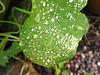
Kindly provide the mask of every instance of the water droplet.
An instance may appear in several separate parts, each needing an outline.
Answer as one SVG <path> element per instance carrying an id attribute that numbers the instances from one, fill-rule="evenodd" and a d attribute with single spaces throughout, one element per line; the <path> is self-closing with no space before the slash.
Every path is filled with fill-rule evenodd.
<path id="1" fill-rule="evenodd" d="M 40 25 L 38 28 L 39 29 L 41 29 Z"/>
<path id="2" fill-rule="evenodd" d="M 42 33 L 42 31 L 39 32 Z"/>
<path id="3" fill-rule="evenodd" d="M 23 32 L 26 33 L 26 31 Z"/>
<path id="4" fill-rule="evenodd" d="M 57 39 L 59 39 L 59 35 L 57 35 Z"/>
<path id="5" fill-rule="evenodd" d="M 48 23 L 47 19 L 46 22 L 43 24 L 48 24 Z"/>
<path id="6" fill-rule="evenodd" d="M 44 7 L 42 10 L 44 11 Z"/>
<path id="7" fill-rule="evenodd" d="M 42 60 L 42 57 L 41 58 Z"/>
<path id="8" fill-rule="evenodd" d="M 39 2 L 42 3 L 42 2 L 43 1 Z"/>
<path id="9" fill-rule="evenodd" d="M 21 46 L 25 46 L 25 45 L 21 40 L 19 44 Z"/>
<path id="10" fill-rule="evenodd" d="M 46 63 L 45 63 L 46 65 L 48 64 Z"/>
<path id="11" fill-rule="evenodd" d="M 43 13 L 44 16 L 46 13 Z"/>
<path id="12" fill-rule="evenodd" d="M 49 6 L 49 4 L 46 5 Z"/>
<path id="13" fill-rule="evenodd" d="M 52 50 L 51 53 L 53 53 Z"/>
<path id="14" fill-rule="evenodd" d="M 44 31 L 47 33 L 48 33 L 48 30 Z"/>
<path id="15" fill-rule="evenodd" d="M 60 10 L 64 10 L 64 8 L 60 8 Z"/>
<path id="16" fill-rule="evenodd" d="M 49 58 L 47 61 L 48 62 L 50 62 Z"/>
<path id="17" fill-rule="evenodd" d="M 56 16 L 56 19 L 58 19 L 58 16 Z"/>
<path id="18" fill-rule="evenodd" d="M 43 1 L 43 6 L 45 7 L 46 6 L 46 2 Z"/>
<path id="19" fill-rule="evenodd" d="M 29 47 L 32 47 L 32 45 L 29 45 Z"/>
<path id="20" fill-rule="evenodd" d="M 43 62 L 45 62 L 44 59 Z"/>
<path id="21" fill-rule="evenodd" d="M 53 18 L 51 20 L 53 23 L 55 19 Z"/>
<path id="22" fill-rule="evenodd" d="M 39 37 L 42 38 L 42 36 Z"/>
<path id="23" fill-rule="evenodd" d="M 34 29 L 30 30 L 33 31 L 34 31 Z"/>
<path id="24" fill-rule="evenodd" d="M 38 35 L 36 34 L 35 33 L 34 38 L 38 38 Z"/>
<path id="25" fill-rule="evenodd" d="M 44 15 L 42 18 L 43 19 L 45 19 Z"/>
<path id="26" fill-rule="evenodd" d="M 65 35 L 68 36 L 68 34 Z"/>
<path id="27" fill-rule="evenodd" d="M 54 4 L 51 5 L 54 6 Z"/>
<path id="28" fill-rule="evenodd" d="M 69 0 L 69 2 L 73 2 L 73 0 Z"/>
<path id="29" fill-rule="evenodd" d="M 33 48 L 35 47 L 34 45 Z"/>
<path id="30" fill-rule="evenodd" d="M 27 39 L 31 38 L 29 37 L 28 35 Z"/>
<path id="31" fill-rule="evenodd" d="M 49 11 L 52 12 L 54 10 L 51 6 Z"/>
<path id="32" fill-rule="evenodd" d="M 53 31 L 54 31 L 54 28 L 50 29 Z"/>

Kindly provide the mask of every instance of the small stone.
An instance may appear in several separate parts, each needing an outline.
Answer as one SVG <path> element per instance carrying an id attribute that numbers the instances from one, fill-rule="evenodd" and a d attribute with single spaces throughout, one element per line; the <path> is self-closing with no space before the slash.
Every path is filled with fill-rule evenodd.
<path id="1" fill-rule="evenodd" d="M 70 75 L 73 75 L 72 71 L 71 73 L 70 71 Z"/>
<path id="2" fill-rule="evenodd" d="M 68 64 L 67 67 L 70 68 L 70 64 Z"/>
<path id="3" fill-rule="evenodd" d="M 82 52 L 81 56 L 84 60 L 85 56 Z"/>
<path id="4" fill-rule="evenodd" d="M 93 58 L 93 55 L 90 55 L 91 58 Z"/>
<path id="5" fill-rule="evenodd" d="M 100 62 L 97 62 L 97 65 L 100 66 Z"/>
<path id="6" fill-rule="evenodd" d="M 89 55 L 93 54 L 92 53 L 92 51 L 89 51 Z"/>
<path id="7" fill-rule="evenodd" d="M 79 68 L 78 64 L 76 64 L 75 67 L 78 68 Z"/>
<path id="8" fill-rule="evenodd" d="M 85 46 L 84 45 L 83 50 L 87 50 L 87 47 Z"/>

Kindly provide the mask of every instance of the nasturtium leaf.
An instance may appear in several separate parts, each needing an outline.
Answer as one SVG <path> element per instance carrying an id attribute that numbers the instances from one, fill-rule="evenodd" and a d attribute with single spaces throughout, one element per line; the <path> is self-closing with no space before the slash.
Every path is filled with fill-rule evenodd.
<path id="1" fill-rule="evenodd" d="M 85 15 L 79 12 L 85 6 L 87 2 L 87 0 L 32 0 L 32 8 L 30 16 L 25 22 L 21 31 L 20 34 L 21 46 L 25 55 L 33 62 L 46 67 L 51 67 L 60 62 L 68 60 L 75 56 L 75 55 L 79 41 L 82 39 L 83 35 L 87 32 L 88 28 L 88 23 L 87 19 Z"/>
<path id="2" fill-rule="evenodd" d="M 0 65 L 2 66 L 6 66 L 6 63 L 8 63 L 8 59 L 10 59 L 10 57 L 13 57 L 15 53 L 16 54 L 19 52 L 21 52 L 21 47 L 20 49 L 19 43 L 15 42 L 14 41 L 13 45 L 12 45 L 10 50 L 0 52 Z"/>

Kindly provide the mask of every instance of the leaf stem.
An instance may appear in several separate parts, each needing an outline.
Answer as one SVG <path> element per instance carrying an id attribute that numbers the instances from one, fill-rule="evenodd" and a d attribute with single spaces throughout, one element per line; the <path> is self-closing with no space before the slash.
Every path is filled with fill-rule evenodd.
<path id="1" fill-rule="evenodd" d="M 21 40 L 10 39 L 0 38 L 0 40 L 4 40 L 11 41 L 19 41 Z"/>
<path id="2" fill-rule="evenodd" d="M 57 65 L 55 65 L 55 69 L 56 75 L 58 75 L 58 70 Z"/>
<path id="3" fill-rule="evenodd" d="M 12 57 L 22 62 L 23 64 L 23 66 L 21 70 L 20 75 L 22 75 L 24 70 L 25 65 L 25 61 L 22 60 L 14 56 Z"/>
<path id="4" fill-rule="evenodd" d="M 5 6 L 0 0 L 1 7 L 2 5 L 2 11 L 1 9 L 0 13 L 3 13 L 5 10 Z"/>
<path id="5" fill-rule="evenodd" d="M 16 32 L 8 32 L 6 33 L 13 34 L 18 34 L 21 30 L 20 25 L 22 28 L 22 24 L 21 26 L 20 24 L 9 21 L 0 21 L 0 22 L 13 24 L 18 26 L 19 30 Z"/>
<path id="6" fill-rule="evenodd" d="M 15 36 L 7 34 L 8 33 L 0 33 L 1 36 L 5 36 L 13 38 L 19 40 L 19 38 Z"/>
<path id="7" fill-rule="evenodd" d="M 16 18 L 14 15 L 14 11 L 17 10 L 27 14 L 31 14 L 31 12 L 27 11 L 26 10 L 15 7 L 14 8 L 13 6 L 12 11 L 11 13 L 13 17 L 15 22 L 18 23 L 17 19 Z"/>

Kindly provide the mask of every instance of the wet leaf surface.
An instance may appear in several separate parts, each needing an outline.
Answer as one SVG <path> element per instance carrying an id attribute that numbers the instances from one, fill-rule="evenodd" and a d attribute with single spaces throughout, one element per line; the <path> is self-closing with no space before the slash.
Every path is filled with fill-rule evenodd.
<path id="1" fill-rule="evenodd" d="M 20 33 L 20 37 L 21 43 L 20 41 L 20 46 L 22 46 L 23 51 L 26 56 L 33 62 L 46 67 L 51 67 L 60 62 L 68 60 L 75 56 L 76 50 L 79 42 L 83 36 L 87 31 L 88 27 L 88 23 L 87 19 L 84 14 L 80 13 L 79 11 L 86 5 L 87 1 L 88 0 L 59 0 L 55 1 L 49 0 L 33 0 L 32 3 L 32 8 L 31 12 L 32 12 L 30 16 L 25 22 L 23 27 Z"/>

